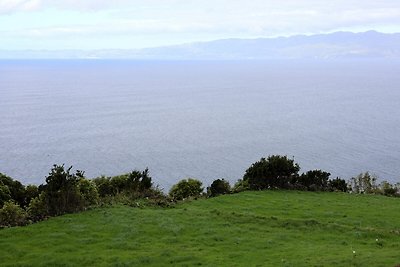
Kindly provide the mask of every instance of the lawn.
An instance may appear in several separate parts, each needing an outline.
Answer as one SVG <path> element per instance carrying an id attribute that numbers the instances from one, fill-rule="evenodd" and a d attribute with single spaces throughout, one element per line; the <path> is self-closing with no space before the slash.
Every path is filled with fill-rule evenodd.
<path id="1" fill-rule="evenodd" d="M 95 209 L 77 214 L 66 215 L 28 226 L 4 229 L 0 230 L 0 266 L 194 266 L 198 265 L 209 266 L 394 266 L 400 263 L 400 199 L 370 195 L 354 195 L 342 193 L 323 193 L 288 191 L 264 191 L 262 192 L 246 192 L 178 204 L 171 208 L 167 208 L 115 206 Z"/>

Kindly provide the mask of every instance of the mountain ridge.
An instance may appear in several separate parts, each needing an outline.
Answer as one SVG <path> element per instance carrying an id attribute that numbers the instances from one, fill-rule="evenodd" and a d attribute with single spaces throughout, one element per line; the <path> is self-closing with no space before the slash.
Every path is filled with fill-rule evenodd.
<path id="1" fill-rule="evenodd" d="M 116 59 L 161 60 L 222 60 L 263 59 L 334 59 L 357 58 L 400 58 L 400 33 L 383 33 L 372 31 L 357 33 L 340 31 L 326 34 L 296 35 L 286 37 L 260 38 L 247 39 L 237 38 L 222 39 L 204 42 L 187 43 L 183 44 L 150 48 L 132 49 L 66 50 L 0 50 L 0 59 Z"/>

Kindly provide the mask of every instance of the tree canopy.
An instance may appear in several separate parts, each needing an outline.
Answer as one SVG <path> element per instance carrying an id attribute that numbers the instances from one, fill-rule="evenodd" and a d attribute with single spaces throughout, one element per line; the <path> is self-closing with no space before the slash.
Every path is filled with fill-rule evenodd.
<path id="1" fill-rule="evenodd" d="M 261 190 L 271 188 L 287 188 L 288 185 L 293 177 L 297 175 L 300 169 L 299 165 L 295 163 L 293 159 L 289 159 L 287 156 L 273 155 L 266 159 L 262 158 L 258 161 L 252 164 L 246 171 L 244 175 L 243 180 L 248 182 L 249 188 L 253 190 Z"/>

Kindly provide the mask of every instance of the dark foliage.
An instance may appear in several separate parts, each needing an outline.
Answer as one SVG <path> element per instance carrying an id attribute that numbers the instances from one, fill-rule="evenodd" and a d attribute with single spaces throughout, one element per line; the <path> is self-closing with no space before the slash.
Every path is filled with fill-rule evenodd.
<path id="1" fill-rule="evenodd" d="M 341 179 L 338 177 L 334 179 L 328 181 L 328 186 L 330 190 L 335 191 L 347 192 L 348 190 L 348 186 L 347 182 L 343 179 Z"/>
<path id="2" fill-rule="evenodd" d="M 230 187 L 229 182 L 223 179 L 216 179 L 218 180 L 214 180 L 209 188 L 208 187 L 209 195 L 212 197 L 224 194 L 226 194 L 230 193 Z"/>
<path id="3" fill-rule="evenodd" d="M 249 188 L 252 190 L 261 190 L 271 188 L 289 188 L 291 182 L 295 176 L 297 176 L 300 169 L 299 165 L 291 159 L 289 159 L 285 156 L 274 155 L 267 158 L 268 159 L 262 158 L 258 162 L 254 163 L 246 170 L 243 180 L 248 182 Z"/>
<path id="4" fill-rule="evenodd" d="M 298 185 L 306 190 L 311 191 L 323 191 L 328 189 L 328 181 L 330 174 L 330 173 L 320 170 L 312 170 L 305 173 L 302 174 L 302 175 L 294 177 L 292 182 L 295 186 Z"/>
<path id="5" fill-rule="evenodd" d="M 99 196 L 102 198 L 115 195 L 118 192 L 114 191 L 114 187 L 111 182 L 111 177 L 108 177 L 103 176 L 93 179 L 93 181 L 95 184 L 96 185 Z"/>
<path id="6" fill-rule="evenodd" d="M 93 181 L 95 184 L 100 197 L 110 197 L 115 196 L 119 194 L 127 194 L 132 196 L 141 197 L 145 197 L 152 194 L 152 185 L 153 187 L 152 179 L 149 174 L 147 167 L 143 172 L 135 170 L 130 173 L 112 177 L 107 177 L 103 176 L 95 179 Z"/>
<path id="7" fill-rule="evenodd" d="M 14 200 L 17 204 L 24 207 L 25 206 L 30 203 L 26 203 L 25 196 L 25 188 L 19 181 L 15 180 L 12 179 L 12 178 L 0 173 L 0 207 L 2 206 L 2 202 L 4 202 L 4 199 L 7 200 L 7 194 L 9 195 L 9 199 L 10 199 Z M 7 186 L 8 190 L 6 188 Z"/>
<path id="8" fill-rule="evenodd" d="M 64 165 L 54 165 L 51 171 L 46 179 L 46 184 L 44 188 L 46 203 L 48 210 L 50 216 L 60 215 L 61 214 L 75 212 L 83 209 L 83 201 L 77 186 L 80 179 L 84 178 L 84 173 L 78 170 L 74 175 L 70 173 L 72 166 L 67 169 L 64 168 Z"/>

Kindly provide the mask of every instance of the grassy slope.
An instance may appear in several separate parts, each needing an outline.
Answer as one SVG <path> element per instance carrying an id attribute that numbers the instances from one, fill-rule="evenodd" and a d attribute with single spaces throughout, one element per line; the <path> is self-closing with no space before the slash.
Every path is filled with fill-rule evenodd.
<path id="1" fill-rule="evenodd" d="M 93 266 L 111 265 L 115 266 L 154 265 L 188 266 L 197 265 L 229 266 L 393 266 L 400 261 L 400 199 L 377 196 L 363 196 L 335 193 L 312 193 L 291 191 L 269 192 L 247 192 L 181 204 L 172 209 L 147 208 L 141 209 L 122 206 L 98 209 L 82 213 L 57 217 L 44 222 L 24 227 L 0 230 L 0 265 L 5 266 L 27 265 L 58 266 L 78 265 Z"/>

